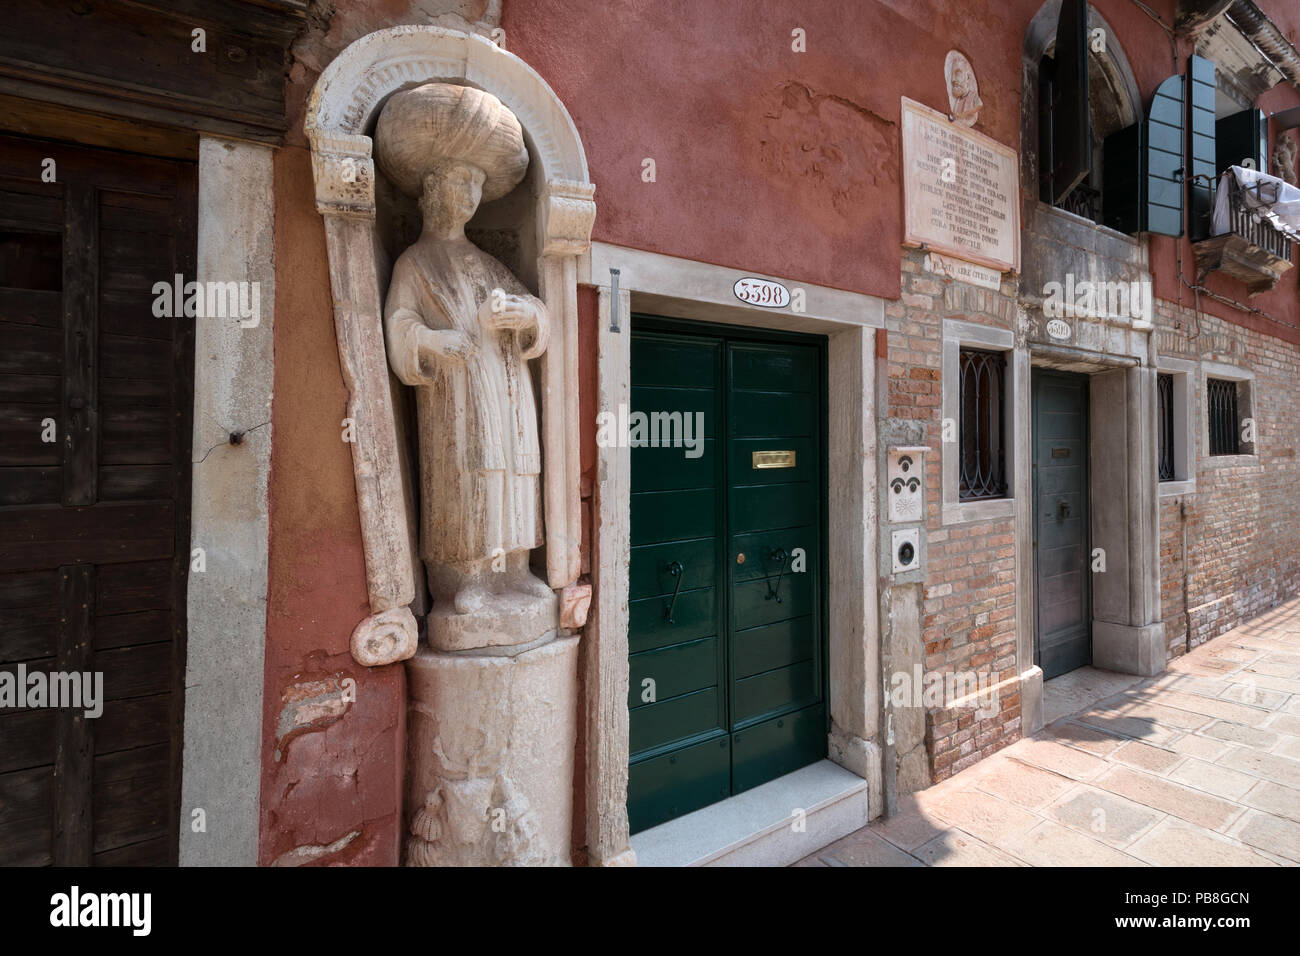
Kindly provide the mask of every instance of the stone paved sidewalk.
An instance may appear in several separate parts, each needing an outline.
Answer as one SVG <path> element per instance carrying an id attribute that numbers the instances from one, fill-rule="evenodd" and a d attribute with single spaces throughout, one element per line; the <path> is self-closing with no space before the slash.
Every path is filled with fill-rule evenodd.
<path id="1" fill-rule="evenodd" d="M 1085 668 L 1051 682 L 1045 692 L 1045 730 L 1005 749 L 945 781 L 902 801 L 897 816 L 877 821 L 802 860 L 797 866 L 1041 866 L 1064 865 L 1117 866 L 1296 866 L 1300 858 L 1300 602 L 1293 600 L 1171 662 L 1161 678 L 1143 679 Z"/>

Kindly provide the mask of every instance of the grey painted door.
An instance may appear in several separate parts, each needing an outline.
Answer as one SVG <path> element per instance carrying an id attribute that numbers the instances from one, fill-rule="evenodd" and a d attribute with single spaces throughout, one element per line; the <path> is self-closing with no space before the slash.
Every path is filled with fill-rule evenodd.
<path id="1" fill-rule="evenodd" d="M 1035 593 L 1035 660 L 1048 679 L 1089 663 L 1091 610 L 1088 494 L 1088 378 L 1082 375 L 1035 369 L 1032 382 Z"/>

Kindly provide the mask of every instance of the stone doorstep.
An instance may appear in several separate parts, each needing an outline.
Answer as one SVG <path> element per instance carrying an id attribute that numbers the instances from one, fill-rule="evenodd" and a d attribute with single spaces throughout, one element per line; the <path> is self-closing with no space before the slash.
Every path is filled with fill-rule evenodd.
<path id="1" fill-rule="evenodd" d="M 757 787 L 632 836 L 631 843 L 639 866 L 788 866 L 868 824 L 867 781 L 825 759 Z M 792 812 L 799 807 L 806 812 L 804 833 L 792 830 Z"/>

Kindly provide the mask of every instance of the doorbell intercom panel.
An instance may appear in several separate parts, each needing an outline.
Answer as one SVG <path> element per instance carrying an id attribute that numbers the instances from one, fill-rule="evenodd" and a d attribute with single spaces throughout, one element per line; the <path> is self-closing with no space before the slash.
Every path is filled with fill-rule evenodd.
<path id="1" fill-rule="evenodd" d="M 892 570 L 895 574 L 918 570 L 920 566 L 919 533 L 919 528 L 892 531 Z"/>

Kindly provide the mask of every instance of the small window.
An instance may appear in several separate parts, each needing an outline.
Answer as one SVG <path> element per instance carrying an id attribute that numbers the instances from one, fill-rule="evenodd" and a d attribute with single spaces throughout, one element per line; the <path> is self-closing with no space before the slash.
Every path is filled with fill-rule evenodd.
<path id="1" fill-rule="evenodd" d="M 1211 456 L 1234 455 L 1239 454 L 1239 442 L 1238 393 L 1236 381 L 1208 378 L 1207 383 L 1209 447 Z"/>
<path id="2" fill-rule="evenodd" d="M 1171 481 L 1176 479 L 1174 417 L 1174 379 L 1172 374 L 1158 374 L 1157 379 L 1158 417 L 1158 463 L 1160 481 Z"/>
<path id="3" fill-rule="evenodd" d="M 1005 353 L 962 348 L 959 359 L 960 401 L 960 500 L 967 501 L 1006 497 L 1007 490 L 1004 443 L 1005 401 Z"/>

